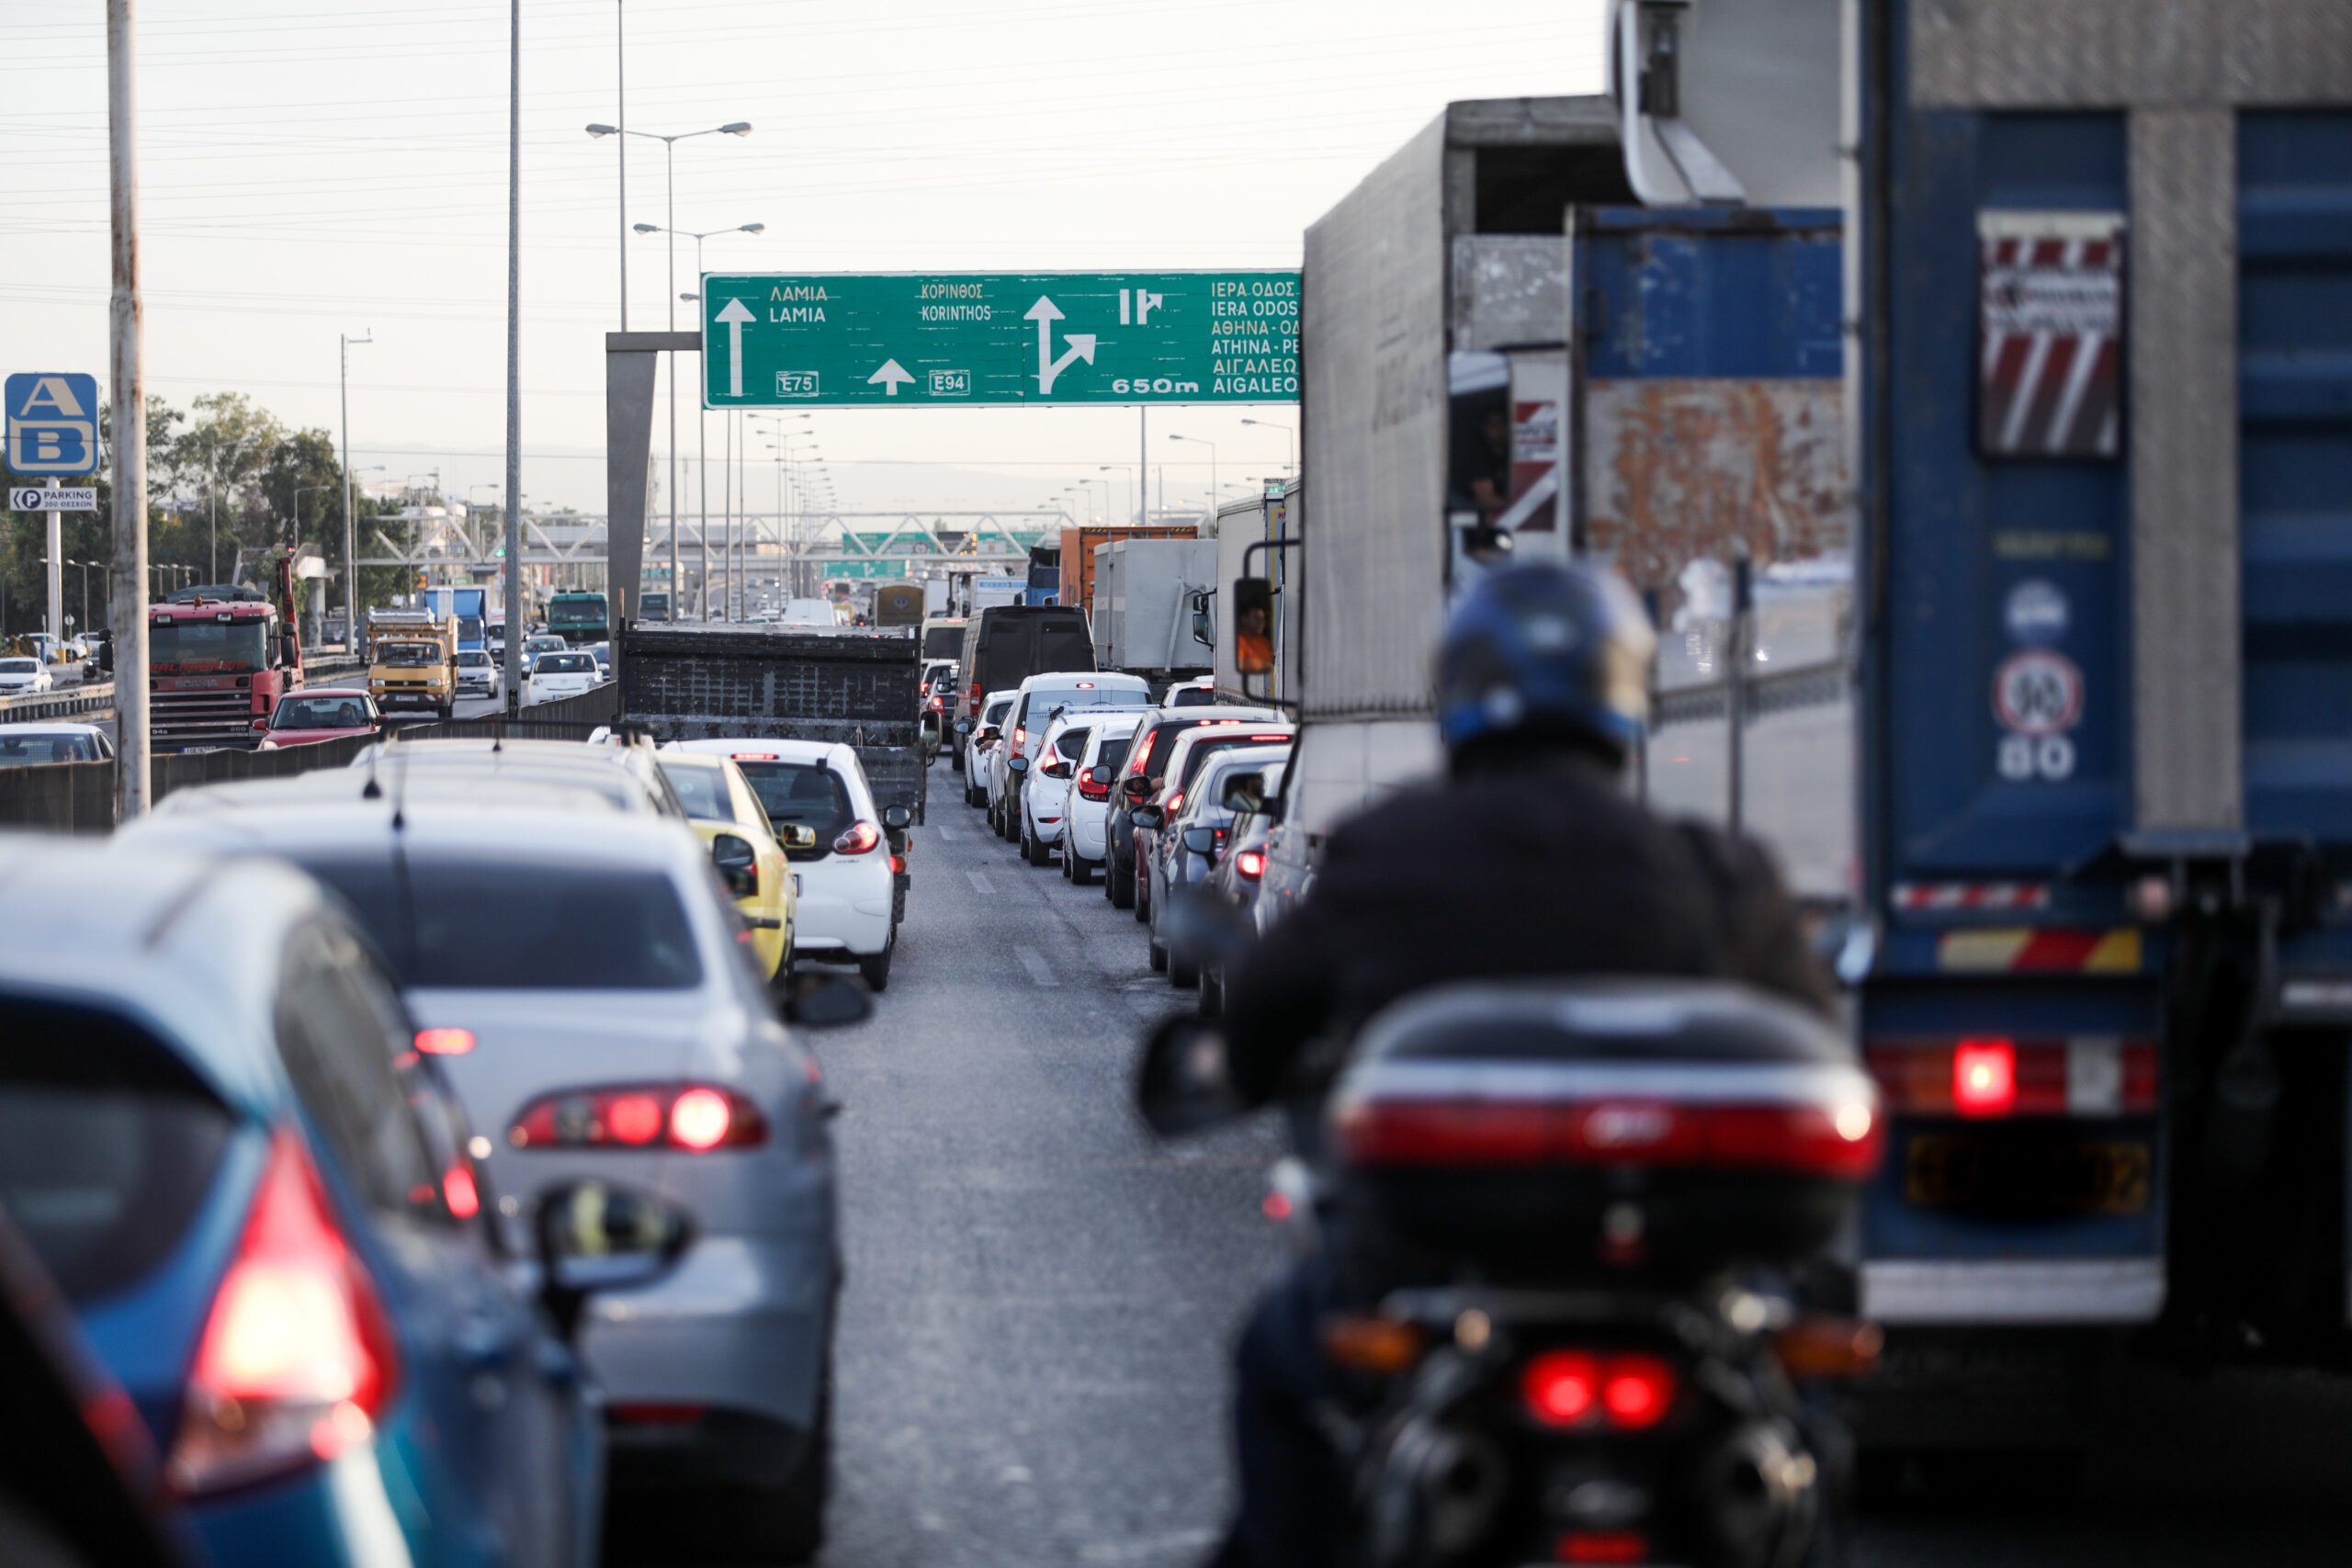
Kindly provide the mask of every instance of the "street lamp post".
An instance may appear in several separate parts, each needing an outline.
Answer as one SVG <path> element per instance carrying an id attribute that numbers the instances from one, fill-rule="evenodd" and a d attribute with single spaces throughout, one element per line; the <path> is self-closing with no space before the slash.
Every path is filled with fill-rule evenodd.
<path id="1" fill-rule="evenodd" d="M 707 410 L 697 409 L 697 470 L 698 502 L 701 521 L 698 535 L 707 615 L 710 569 L 707 544 Z M 699 283 L 704 272 L 702 247 L 706 238 L 734 231 L 756 235 L 764 231 L 764 223 L 753 222 L 718 230 L 699 231 L 680 231 L 644 223 L 633 226 L 640 233 L 659 232 L 693 238 L 695 243 L 695 268 L 696 290 L 678 293 L 677 299 L 700 303 Z M 674 442 L 674 374 L 672 388 Z M 730 561 L 726 567 L 731 577 L 733 569 Z M 673 325 L 674 329 L 674 304 L 673 308 Z"/>
<path id="2" fill-rule="evenodd" d="M 1245 417 L 1238 421 L 1240 425 L 1279 430 L 1285 434 L 1288 452 L 1286 466 L 1291 475 L 1295 478 L 1297 472 L 1296 449 L 1296 432 L 1295 427 L 1278 423 Z"/>
<path id="3" fill-rule="evenodd" d="M 81 630 L 85 637 L 90 633 L 88 580 L 88 570 L 105 563 L 67 559 L 62 564 L 79 569 L 81 577 L 82 615 Z"/>
<path id="4" fill-rule="evenodd" d="M 342 462 L 344 481 L 346 569 L 346 615 L 348 623 L 356 626 L 357 614 L 356 529 L 351 495 L 348 432 L 348 347 L 355 344 L 372 344 L 372 328 L 360 338 L 340 333 L 341 374 Z"/>
<path id="5" fill-rule="evenodd" d="M 1210 514 L 1214 516 L 1216 488 L 1216 445 L 1212 441 L 1178 434 L 1170 434 L 1169 439 L 1178 442 L 1186 442 L 1208 446 L 1211 453 L 1211 471 L 1209 491 L 1210 500 Z"/>
<path id="6" fill-rule="evenodd" d="M 591 137 L 634 135 L 662 141 L 665 148 L 665 209 L 669 222 L 662 228 L 642 224 L 633 225 L 637 232 L 660 232 L 674 237 L 674 144 L 679 141 L 711 134 L 749 135 L 752 129 L 752 123 L 740 121 L 689 132 L 667 134 L 628 130 L 625 128 L 593 124 L 585 128 Z M 670 552 L 672 612 L 675 617 L 680 584 L 677 532 L 678 454 L 676 446 L 675 354 L 671 354 L 669 370 Z M 675 332 L 674 238 L 666 240 L 670 301 L 668 308 L 668 330 Z"/>

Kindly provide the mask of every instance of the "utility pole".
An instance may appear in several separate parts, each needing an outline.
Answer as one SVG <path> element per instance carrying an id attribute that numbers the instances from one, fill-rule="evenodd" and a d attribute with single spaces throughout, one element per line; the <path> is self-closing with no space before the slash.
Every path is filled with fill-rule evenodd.
<path id="1" fill-rule="evenodd" d="M 620 330 L 627 332 L 628 324 L 628 300 L 627 276 L 627 254 L 628 236 L 628 205 L 626 192 L 627 131 L 626 105 L 625 22 L 625 0 L 616 0 L 618 151 L 620 243 Z M 514 493 L 510 491 L 507 499 L 511 504 Z M 634 603 L 634 587 L 630 603 Z"/>
<path id="2" fill-rule="evenodd" d="M 521 459 L 519 367 L 520 0 L 510 0 L 510 172 L 505 478 L 501 518 L 505 542 L 504 597 L 507 632 L 503 651 L 504 669 L 502 686 L 509 716 L 519 714 L 523 635 L 519 512 Z"/>
<path id="3" fill-rule="evenodd" d="M 107 0 L 111 218 L 110 380 L 113 457 L 112 512 L 114 551 L 109 576 L 118 717 L 117 818 L 125 822 L 144 814 L 150 801 L 149 631 L 146 613 L 147 497 L 141 299 L 139 295 L 133 0 Z"/>
<path id="4" fill-rule="evenodd" d="M 360 615 L 356 585 L 356 519 L 354 513 L 348 435 L 348 347 L 355 344 L 372 344 L 372 328 L 366 336 L 355 337 L 339 333 L 340 359 L 343 489 L 345 503 L 346 561 L 346 649 L 356 649 Z"/>

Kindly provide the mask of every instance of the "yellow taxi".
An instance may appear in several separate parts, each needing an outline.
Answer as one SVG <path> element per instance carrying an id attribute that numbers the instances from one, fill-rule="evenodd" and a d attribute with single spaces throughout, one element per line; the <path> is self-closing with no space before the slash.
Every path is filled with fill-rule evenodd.
<path id="1" fill-rule="evenodd" d="M 691 825 L 705 842 L 720 874 L 737 895 L 736 903 L 749 928 L 746 933 L 762 973 L 776 984 L 788 978 L 793 947 L 796 884 L 784 848 L 757 795 L 737 765 L 729 758 L 665 750 L 660 755 L 661 769 L 686 809 Z M 813 829 L 787 826 L 783 831 L 814 840 Z"/>

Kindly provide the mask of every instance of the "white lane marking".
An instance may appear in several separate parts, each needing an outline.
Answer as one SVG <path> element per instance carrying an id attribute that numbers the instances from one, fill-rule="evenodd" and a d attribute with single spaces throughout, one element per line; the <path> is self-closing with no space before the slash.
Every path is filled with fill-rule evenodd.
<path id="1" fill-rule="evenodd" d="M 977 870 L 967 870 L 966 875 L 978 893 L 985 897 L 991 897 L 991 888 L 983 873 Z"/>
<path id="2" fill-rule="evenodd" d="M 960 837 L 956 829 L 944 826 L 938 826 L 933 829 L 936 836 L 944 841 L 952 841 Z"/>
<path id="3" fill-rule="evenodd" d="M 1032 976 L 1034 982 L 1040 987 L 1055 987 L 1060 984 L 1058 976 L 1042 954 L 1029 947 L 1016 947 L 1016 955 Z"/>

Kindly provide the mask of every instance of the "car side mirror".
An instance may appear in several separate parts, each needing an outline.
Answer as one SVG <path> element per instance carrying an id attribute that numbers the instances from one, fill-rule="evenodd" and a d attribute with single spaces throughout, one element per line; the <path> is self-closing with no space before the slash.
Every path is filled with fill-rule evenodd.
<path id="1" fill-rule="evenodd" d="M 880 816 L 884 828 L 894 832 L 905 831 L 911 827 L 913 819 L 911 808 L 902 804 L 887 807 Z"/>
<path id="2" fill-rule="evenodd" d="M 738 835 L 721 833 L 712 840 L 711 858 L 731 895 L 737 897 L 752 897 L 757 890 L 756 850 L 751 841 Z"/>
<path id="3" fill-rule="evenodd" d="M 1199 1132 L 1236 1119 L 1247 1110 L 1230 1084 L 1225 1037 L 1215 1023 L 1191 1015 L 1168 1018 L 1146 1037 L 1136 1086 L 1137 1110 L 1148 1128 L 1160 1138 L 1178 1137 Z"/>
<path id="4" fill-rule="evenodd" d="M 1213 827 L 1196 826 L 1185 829 L 1182 839 L 1185 848 L 1192 852 L 1204 855 L 1213 854 L 1216 847 L 1217 832 Z"/>
<path id="5" fill-rule="evenodd" d="M 1016 755 L 1008 759 L 1006 766 L 1009 772 L 1017 775 L 1027 773 L 1031 764 L 1027 758 Z"/>
<path id="6" fill-rule="evenodd" d="M 1261 578 L 1236 579 L 1233 589 L 1236 672 L 1242 675 L 1265 674 L 1272 671 L 1274 661 L 1272 637 L 1272 585 L 1270 580 Z"/>
<path id="7" fill-rule="evenodd" d="M 956 734 L 968 737 L 973 732 L 973 724 L 969 718 L 963 718 L 956 721 L 954 728 Z"/>
<path id="8" fill-rule="evenodd" d="M 1131 803 L 1141 803 L 1152 793 L 1150 781 L 1140 775 L 1128 778 L 1122 785 L 1122 792 Z"/>
<path id="9" fill-rule="evenodd" d="M 1130 820 L 1136 828 L 1158 829 L 1165 819 L 1165 813 L 1160 807 L 1154 805 L 1144 805 L 1130 811 Z"/>
<path id="10" fill-rule="evenodd" d="M 863 1021 L 874 1014 L 871 994 L 863 984 L 847 976 L 810 972 L 797 976 L 785 995 L 782 1012 L 786 1021 L 803 1028 L 820 1030 L 842 1027 Z"/>
<path id="11" fill-rule="evenodd" d="M 541 1276 L 541 1293 L 551 1317 L 567 1338 L 573 1337 L 586 1297 L 594 1292 L 640 1287 L 660 1279 L 683 1253 L 690 1238 L 691 1223 L 684 1211 L 651 1194 L 589 1179 L 555 1188 L 543 1196 L 534 1215 L 534 1236 Z"/>
<path id="12" fill-rule="evenodd" d="M 101 647 L 99 657 L 99 663 L 102 672 L 111 675 L 115 669 L 115 639 L 110 636 Z"/>
<path id="13" fill-rule="evenodd" d="M 252 720 L 249 728 L 254 730 L 262 730 L 267 728 L 269 721 L 266 716 L 258 716 Z"/>

